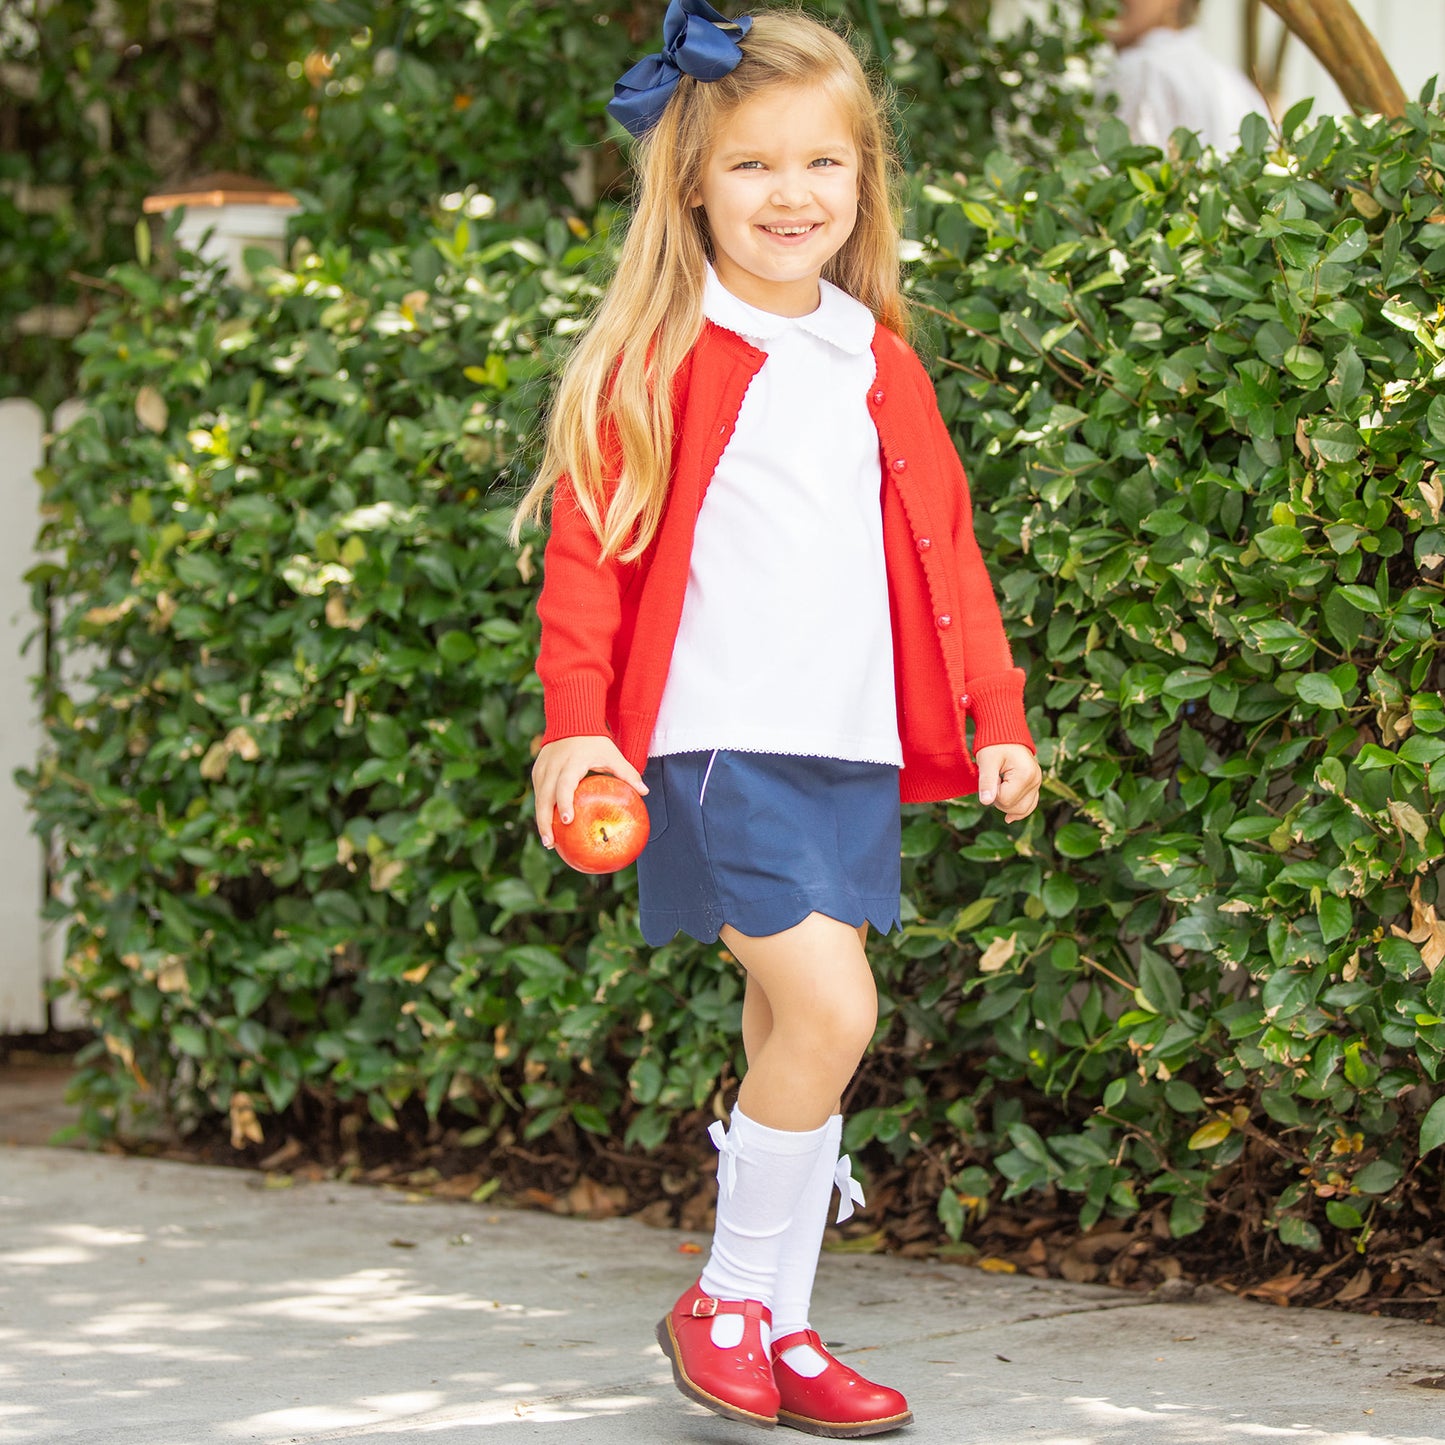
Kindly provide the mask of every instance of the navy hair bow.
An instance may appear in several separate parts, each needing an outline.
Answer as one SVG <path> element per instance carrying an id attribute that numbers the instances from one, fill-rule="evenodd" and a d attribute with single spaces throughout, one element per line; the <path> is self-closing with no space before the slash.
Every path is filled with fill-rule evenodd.
<path id="1" fill-rule="evenodd" d="M 753 20 L 746 15 L 731 22 L 704 0 L 670 0 L 664 21 L 664 49 L 637 62 L 615 84 L 613 99 L 606 110 L 634 136 L 641 137 L 656 124 L 684 73 L 703 81 L 715 81 L 730 73 L 743 57 L 736 38 L 748 33 Z"/>

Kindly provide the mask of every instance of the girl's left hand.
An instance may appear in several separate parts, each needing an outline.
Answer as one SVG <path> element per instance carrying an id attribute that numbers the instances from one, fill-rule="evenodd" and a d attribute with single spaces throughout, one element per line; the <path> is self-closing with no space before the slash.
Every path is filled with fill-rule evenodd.
<path id="1" fill-rule="evenodd" d="M 996 744 L 977 750 L 976 757 L 980 775 L 978 789 L 979 800 L 986 805 L 993 804 L 1003 811 L 1007 822 L 1017 821 L 1028 816 L 1037 805 L 1042 776 L 1036 757 L 1028 748 L 1018 744 Z"/>

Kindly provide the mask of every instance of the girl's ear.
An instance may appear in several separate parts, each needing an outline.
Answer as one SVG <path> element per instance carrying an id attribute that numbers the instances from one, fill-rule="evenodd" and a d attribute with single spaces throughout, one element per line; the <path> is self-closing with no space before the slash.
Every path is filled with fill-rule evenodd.
<path id="1" fill-rule="evenodd" d="M 701 195 L 700 189 L 695 189 L 688 198 L 686 205 L 690 208 L 694 209 L 703 206 L 703 199 Z"/>

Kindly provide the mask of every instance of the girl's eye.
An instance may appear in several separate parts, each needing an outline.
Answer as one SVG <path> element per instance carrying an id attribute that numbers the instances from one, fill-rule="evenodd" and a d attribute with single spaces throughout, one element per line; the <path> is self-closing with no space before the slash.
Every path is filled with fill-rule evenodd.
<path id="1" fill-rule="evenodd" d="M 813 166 L 830 167 L 840 164 L 836 160 L 830 157 L 821 157 L 816 159 L 811 163 Z"/>
<path id="2" fill-rule="evenodd" d="M 745 161 L 739 163 L 735 169 L 744 170 L 755 168 L 761 168 L 762 163 L 758 161 Z"/>

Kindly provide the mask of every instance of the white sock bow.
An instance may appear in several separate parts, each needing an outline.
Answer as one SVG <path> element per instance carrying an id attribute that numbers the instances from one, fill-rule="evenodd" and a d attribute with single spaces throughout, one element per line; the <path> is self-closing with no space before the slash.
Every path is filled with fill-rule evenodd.
<path id="1" fill-rule="evenodd" d="M 867 1204 L 861 1184 L 852 1176 L 850 1156 L 845 1154 L 838 1159 L 833 1180 L 840 1195 L 840 1203 L 836 1221 L 841 1224 L 853 1216 L 855 1203 L 861 1207 Z"/>
<path id="2" fill-rule="evenodd" d="M 736 1187 L 737 1177 L 737 1167 L 736 1156 L 738 1146 L 731 1133 L 726 1130 L 723 1121 L 715 1121 L 709 1126 L 708 1135 L 720 1155 L 718 1177 L 720 1191 L 727 1197 L 731 1197 Z"/>

